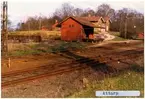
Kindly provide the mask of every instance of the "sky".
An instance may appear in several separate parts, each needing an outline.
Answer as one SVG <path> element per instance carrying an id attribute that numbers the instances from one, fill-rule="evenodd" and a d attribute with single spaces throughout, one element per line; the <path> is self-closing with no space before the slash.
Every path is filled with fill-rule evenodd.
<path id="1" fill-rule="evenodd" d="M 32 16 L 39 15 L 48 17 L 52 15 L 55 10 L 55 9 L 60 8 L 63 3 L 70 3 L 72 6 L 81 8 L 83 9 L 90 8 L 94 10 L 96 10 L 98 6 L 104 3 L 109 4 L 113 9 L 117 10 L 121 9 L 125 7 L 127 8 L 131 8 L 138 11 L 139 12 L 144 13 L 144 1 L 142 0 L 110 0 L 46 0 L 48 1 L 44 0 L 12 0 L 8 1 L 8 12 L 9 18 L 12 22 L 14 27 L 18 22 L 21 22 L 26 21 L 29 16 Z"/>

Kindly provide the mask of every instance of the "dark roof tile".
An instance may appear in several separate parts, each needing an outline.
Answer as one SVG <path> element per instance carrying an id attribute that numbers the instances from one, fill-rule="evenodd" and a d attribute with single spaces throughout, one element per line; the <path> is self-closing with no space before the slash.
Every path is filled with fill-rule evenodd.
<path id="1" fill-rule="evenodd" d="M 81 17 L 77 17 L 71 16 L 72 17 L 68 17 L 58 24 L 57 26 L 60 27 L 63 22 L 70 18 L 71 18 L 76 21 L 82 25 L 84 25 L 92 27 L 97 27 L 95 25 L 88 21 L 88 20 Z"/>
<path id="2" fill-rule="evenodd" d="M 89 21 L 97 21 L 101 18 L 97 16 L 98 17 L 94 16 L 89 16 L 91 17 L 81 17 L 88 20 Z"/>

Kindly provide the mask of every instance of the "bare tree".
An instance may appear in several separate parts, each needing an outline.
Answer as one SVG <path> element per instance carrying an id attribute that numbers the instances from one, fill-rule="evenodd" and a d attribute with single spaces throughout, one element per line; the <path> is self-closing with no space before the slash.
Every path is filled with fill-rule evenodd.
<path id="1" fill-rule="evenodd" d="M 61 21 L 65 18 L 69 16 L 80 16 L 78 17 L 87 16 L 90 14 L 92 16 L 94 16 L 96 14 L 98 16 L 102 16 L 103 17 L 108 16 L 110 17 L 112 22 L 110 27 L 112 31 L 120 31 L 122 37 L 126 36 L 125 35 L 125 30 L 127 38 L 133 35 L 138 32 L 144 32 L 144 16 L 143 14 L 131 9 L 125 8 L 121 9 L 116 11 L 110 7 L 111 6 L 107 4 L 103 4 L 99 6 L 98 7 L 97 12 L 95 13 L 95 11 L 89 8 L 88 8 L 84 10 L 80 8 L 75 8 L 71 5 L 67 3 L 63 3 L 65 4 L 62 4 L 61 8 L 55 10 L 55 11 L 52 17 L 41 17 L 41 26 L 45 26 L 47 28 L 51 28 L 52 26 L 55 22 L 57 19 L 59 22 Z M 29 17 L 27 21 L 23 23 L 19 23 L 18 25 L 18 29 L 16 30 L 39 30 L 40 28 L 40 21 L 39 16 L 34 16 L 36 17 Z"/>
<path id="2" fill-rule="evenodd" d="M 73 11 L 73 16 L 78 16 L 79 17 L 83 15 L 84 14 L 84 10 L 79 8 L 75 8 Z"/>
<path id="3" fill-rule="evenodd" d="M 126 38 L 131 38 L 135 36 L 136 35 L 138 34 L 136 33 L 143 32 L 144 30 L 144 25 L 143 21 L 144 23 L 144 18 L 143 14 L 140 13 L 134 10 L 128 8 L 124 8 L 115 12 L 115 16 L 113 17 L 111 26 L 111 30 L 119 31 L 120 32 L 120 36 Z"/>
<path id="4" fill-rule="evenodd" d="M 83 13 L 81 13 L 81 16 L 85 17 L 88 16 L 95 16 L 95 11 L 89 8 L 85 8 L 87 9 L 83 10 Z"/>
<path id="5" fill-rule="evenodd" d="M 114 16 L 115 10 L 110 7 L 111 6 L 107 4 L 103 4 L 99 6 L 98 7 L 96 13 L 96 15 L 104 17 L 107 16 L 111 17 L 113 14 Z"/>
<path id="6" fill-rule="evenodd" d="M 58 16 L 63 19 L 64 18 L 69 17 L 67 16 L 72 16 L 73 15 L 74 7 L 72 6 L 68 3 L 63 3 L 65 4 L 62 4 L 61 8 L 57 9 L 56 10 L 54 13 L 55 16 Z"/>

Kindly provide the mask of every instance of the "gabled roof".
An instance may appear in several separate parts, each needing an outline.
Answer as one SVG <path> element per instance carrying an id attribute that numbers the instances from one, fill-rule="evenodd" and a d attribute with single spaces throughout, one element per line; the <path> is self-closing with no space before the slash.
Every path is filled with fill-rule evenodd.
<path id="1" fill-rule="evenodd" d="M 109 17 L 104 17 L 105 22 L 109 20 L 111 22 L 112 22 Z"/>
<path id="2" fill-rule="evenodd" d="M 77 17 L 72 16 L 68 17 L 58 24 L 57 26 L 60 27 L 63 22 L 70 18 L 76 21 L 82 25 L 88 26 L 91 27 L 96 27 L 96 26 L 87 20 L 81 17 Z"/>
<path id="3" fill-rule="evenodd" d="M 97 22 L 98 22 L 100 18 L 104 23 L 105 21 L 102 17 L 98 16 L 90 16 L 88 17 L 81 17 L 91 22 L 94 22 L 92 21 Z"/>

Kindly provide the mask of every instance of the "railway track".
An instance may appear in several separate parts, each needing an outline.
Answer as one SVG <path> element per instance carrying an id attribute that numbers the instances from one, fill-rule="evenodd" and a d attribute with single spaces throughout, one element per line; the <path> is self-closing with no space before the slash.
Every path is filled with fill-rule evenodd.
<path id="1" fill-rule="evenodd" d="M 77 59 L 67 63 L 63 63 L 62 65 L 62 63 L 58 65 L 58 64 L 55 66 L 52 65 L 52 67 L 56 67 L 54 68 L 49 69 L 47 68 L 51 66 L 43 66 L 29 69 L 23 70 L 19 70 L 17 71 L 4 74 L 2 74 L 2 88 L 16 84 L 20 84 L 21 83 L 30 81 L 46 77 L 54 76 L 59 74 L 68 73 L 75 70 L 81 70 L 79 69 L 89 68 L 89 66 L 87 65 L 94 66 L 99 65 L 99 64 L 111 62 L 116 61 L 114 62 L 119 61 L 123 63 L 123 59 L 124 60 L 130 55 L 125 54 L 127 55 L 123 55 L 126 57 L 125 59 L 123 58 L 117 58 L 107 57 L 107 55 L 100 56 L 96 56 L 92 58 L 89 58 L 81 57 Z M 103 72 L 108 73 L 108 71 L 104 69 L 106 68 L 100 68 L 99 66 L 99 69 L 105 71 Z M 108 67 L 110 68 L 106 67 L 109 69 L 107 70 L 116 71 L 116 69 L 112 68 Z"/>
<path id="2" fill-rule="evenodd" d="M 51 71 L 46 70 L 48 66 L 44 66 L 42 70 L 42 67 L 40 71 L 40 68 L 31 69 L 27 71 L 28 70 L 19 71 L 11 73 L 9 73 L 2 75 L 2 88 L 5 87 L 12 85 L 21 83 L 31 81 L 37 79 L 43 78 L 44 77 L 48 77 L 56 75 L 65 73 L 70 72 L 76 70 L 85 69 L 83 68 L 88 68 L 86 64 L 98 65 L 93 63 L 95 63 L 93 59 L 86 58 L 83 58 L 79 59 L 75 61 L 65 64 L 61 64 L 56 67 L 60 66 L 59 67 L 59 69 L 55 69 Z M 40 74 L 35 74 L 33 75 L 28 73 L 28 72 L 32 72 L 32 71 L 38 72 L 42 71 L 41 72 Z M 17 78 L 18 79 L 13 79 L 13 78 Z M 28 75 L 23 75 L 26 74 Z"/>
<path id="3" fill-rule="evenodd" d="M 87 67 L 82 67 L 84 68 L 80 67 L 74 67 L 76 68 L 68 69 L 63 69 L 56 71 L 51 72 L 38 75 L 34 76 L 31 76 L 27 77 L 14 80 L 10 81 L 9 81 L 2 83 L 2 88 L 8 86 L 21 83 L 24 82 L 30 81 L 33 80 L 42 78 L 47 77 L 48 77 L 60 74 L 70 72 L 72 71 L 82 69 Z"/>
<path id="4" fill-rule="evenodd" d="M 81 63 L 92 61 L 91 59 L 87 59 L 87 58 L 81 58 L 81 59 L 74 60 L 70 62 L 67 62 L 62 64 L 62 63 L 57 63 L 57 66 L 56 67 L 54 65 L 56 65 L 56 64 L 51 64 L 46 66 L 39 66 L 40 67 L 28 68 L 28 69 L 24 69 L 24 70 L 17 70 L 13 72 L 4 73 L 4 74 L 2 74 L 2 78 L 9 77 L 9 76 L 15 76 L 15 75 L 18 75 L 23 73 L 26 73 L 26 72 L 28 73 L 28 72 L 36 71 L 36 70 L 40 70 L 40 69 L 47 69 L 47 68 L 50 68 L 51 69 L 52 66 L 52 69 L 54 69 L 59 67 L 64 67 L 68 65 L 71 65 L 71 64 L 78 64 L 79 61 Z M 64 66 L 64 65 L 66 65 Z M 55 67 L 55 68 L 54 67 Z"/>

